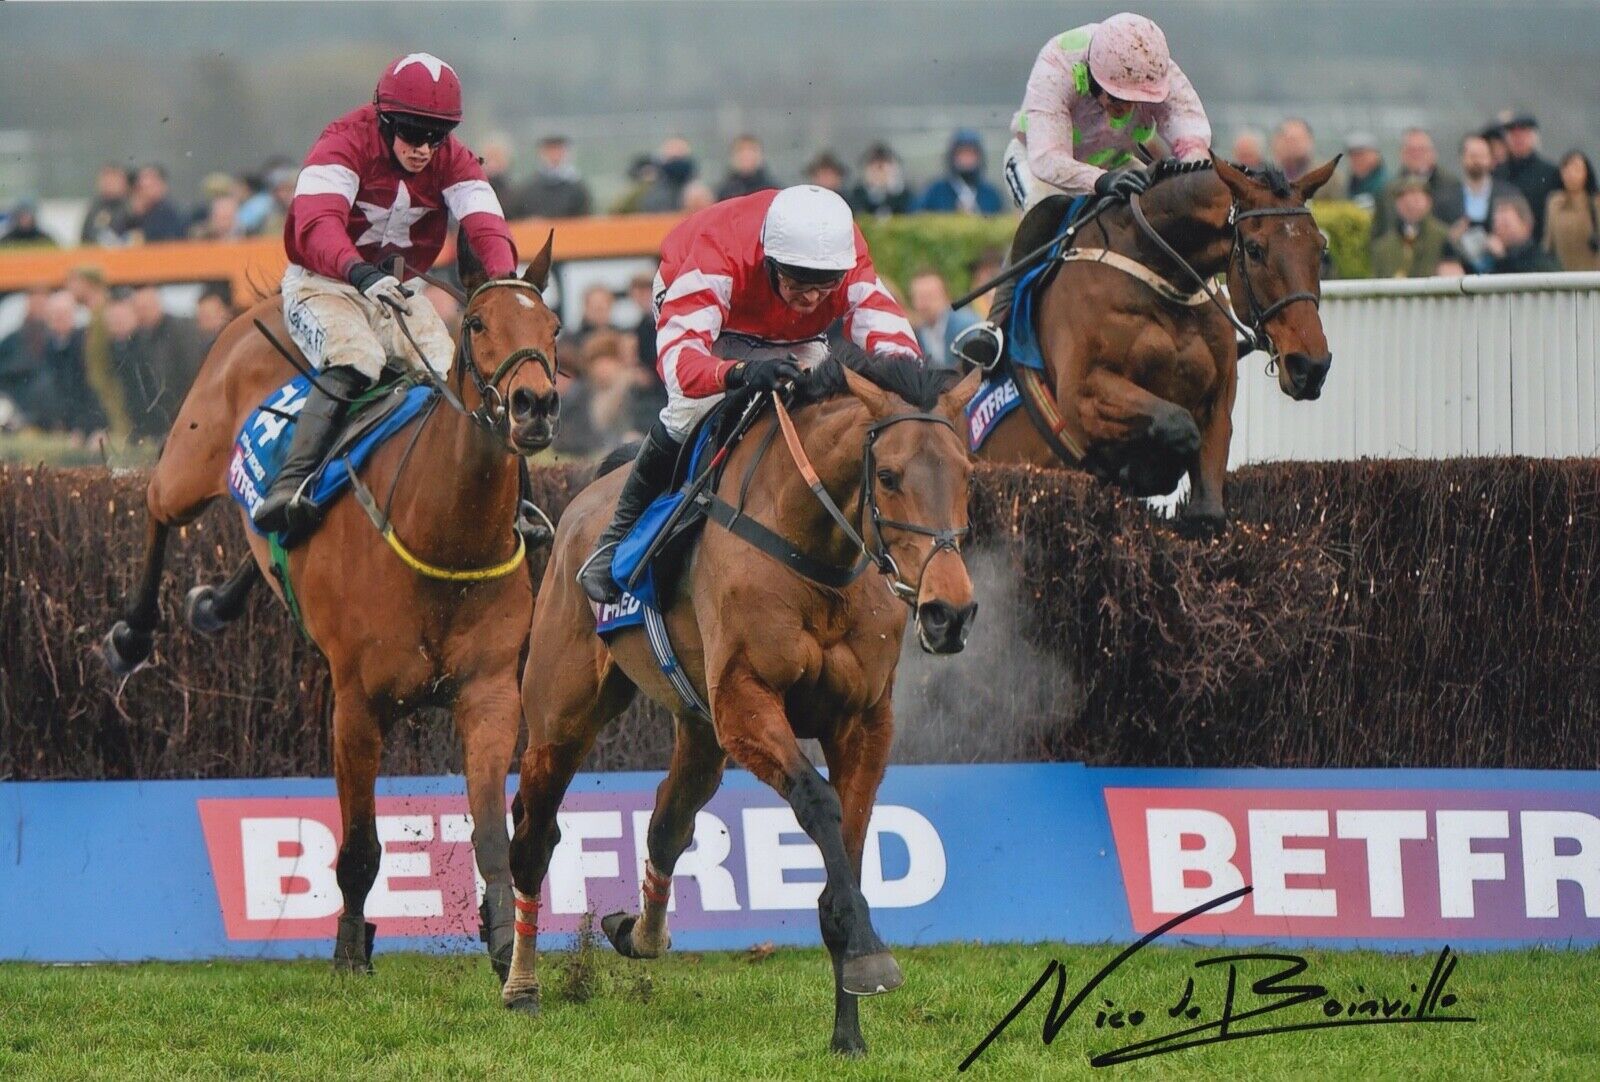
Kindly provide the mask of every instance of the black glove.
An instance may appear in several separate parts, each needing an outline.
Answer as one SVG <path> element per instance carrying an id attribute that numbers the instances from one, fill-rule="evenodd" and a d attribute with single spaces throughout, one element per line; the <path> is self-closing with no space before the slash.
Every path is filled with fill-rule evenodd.
<path id="1" fill-rule="evenodd" d="M 347 273 L 347 281 L 355 288 L 375 304 L 390 302 L 409 314 L 405 301 L 413 295 L 392 274 L 373 264 L 366 262 L 360 262 L 353 265 Z"/>
<path id="2" fill-rule="evenodd" d="M 775 390 L 782 381 L 798 381 L 802 373 L 797 363 L 791 358 L 769 361 L 741 361 L 726 373 L 725 388 L 730 391 L 743 388 L 763 393 Z"/>
<path id="3" fill-rule="evenodd" d="M 1147 190 L 1149 181 L 1147 175 L 1141 170 L 1131 169 L 1123 171 L 1103 173 L 1094 183 L 1094 191 L 1097 196 L 1108 197 L 1125 200 L 1136 194 L 1141 194 Z"/>

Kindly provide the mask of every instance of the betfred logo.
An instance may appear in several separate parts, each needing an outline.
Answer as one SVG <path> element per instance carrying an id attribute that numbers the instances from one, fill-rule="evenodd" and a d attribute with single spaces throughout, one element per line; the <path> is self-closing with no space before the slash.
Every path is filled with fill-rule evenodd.
<path id="1" fill-rule="evenodd" d="M 1192 907 L 1249 884 L 1252 894 L 1183 924 L 1187 933 L 1282 937 L 1363 937 L 1481 939 L 1600 937 L 1600 799 L 1593 794 L 1566 791 L 1165 789 L 1106 788 L 1104 792 L 1134 929 L 1143 934 Z"/>
<path id="2" fill-rule="evenodd" d="M 331 938 L 342 903 L 335 872 L 341 829 L 335 798 L 198 799 L 197 803 L 227 935 L 230 940 Z M 673 926 L 682 930 L 771 927 L 803 914 L 812 921 L 823 882 L 821 854 L 800 829 L 790 808 L 761 790 L 724 790 L 696 819 L 694 842 L 680 859 L 674 874 Z M 471 848 L 472 822 L 463 796 L 396 796 L 377 800 L 377 829 L 383 852 L 378 878 L 367 901 L 366 914 L 384 936 L 476 936 L 482 890 Z M 637 908 L 654 791 L 643 790 L 569 795 L 559 815 L 562 834 L 543 887 L 542 932 L 575 932 L 584 913 Z M 863 891 L 873 907 L 898 908 L 923 905 L 936 897 L 946 882 L 945 850 L 929 819 L 908 806 L 880 805 L 874 809 L 863 854 Z"/>

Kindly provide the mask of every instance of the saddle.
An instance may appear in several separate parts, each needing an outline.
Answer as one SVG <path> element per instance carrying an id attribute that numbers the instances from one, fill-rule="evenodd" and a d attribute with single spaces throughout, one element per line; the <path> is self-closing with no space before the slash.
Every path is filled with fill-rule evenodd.
<path id="1" fill-rule="evenodd" d="M 710 504 L 709 496 L 719 485 L 727 454 L 743 435 L 734 428 L 748 401 L 748 395 L 729 395 L 698 423 L 680 453 L 669 489 L 649 506 L 619 544 L 613 559 L 613 577 L 629 596 L 657 612 L 668 606 L 693 544 L 705 525 Z"/>
<path id="2" fill-rule="evenodd" d="M 307 497 L 320 512 L 326 510 L 350 484 L 352 470 L 360 470 L 384 442 L 437 402 L 437 392 L 412 375 L 387 369 L 380 381 L 352 404 L 341 432 L 308 484 Z M 306 375 L 298 375 L 272 393 L 247 418 L 237 435 L 228 475 L 230 494 L 249 516 L 260 503 L 280 470 L 298 415 L 313 384 Z M 287 549 L 305 540 L 311 530 L 298 535 L 276 539 Z"/>

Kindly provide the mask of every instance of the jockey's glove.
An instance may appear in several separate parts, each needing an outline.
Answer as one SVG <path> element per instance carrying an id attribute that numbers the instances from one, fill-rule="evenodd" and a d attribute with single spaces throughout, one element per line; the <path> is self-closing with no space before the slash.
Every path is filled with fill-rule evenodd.
<path id="1" fill-rule="evenodd" d="M 347 274 L 347 281 L 373 303 L 382 306 L 385 301 L 391 302 L 407 314 L 411 314 L 406 302 L 412 296 L 411 292 L 403 287 L 399 280 L 372 263 L 358 261 Z"/>
<path id="2" fill-rule="evenodd" d="M 1131 169 L 1119 172 L 1106 172 L 1096 179 L 1094 189 L 1095 195 L 1122 200 L 1126 200 L 1136 194 L 1141 194 L 1147 190 L 1149 182 L 1148 175 L 1141 170 Z"/>
<path id="3" fill-rule="evenodd" d="M 740 361 L 727 371 L 725 378 L 725 388 L 730 391 L 747 388 L 762 394 L 776 390 L 780 383 L 798 381 L 803 373 L 793 358 L 774 360 Z"/>

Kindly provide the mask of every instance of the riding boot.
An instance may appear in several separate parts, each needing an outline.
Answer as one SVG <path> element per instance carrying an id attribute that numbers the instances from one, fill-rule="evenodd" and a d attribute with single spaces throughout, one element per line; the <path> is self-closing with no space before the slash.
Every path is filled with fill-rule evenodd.
<path id="1" fill-rule="evenodd" d="M 255 510 L 252 519 L 257 528 L 267 533 L 298 532 L 314 522 L 315 512 L 301 490 L 322 462 L 338 435 L 347 409 L 347 400 L 355 397 L 369 385 L 367 377 L 350 366 L 331 366 L 319 373 L 296 420 L 289 449 L 264 500 Z"/>
<path id="2" fill-rule="evenodd" d="M 1022 275 L 1016 275 L 996 287 L 987 320 L 976 324 L 962 332 L 952 341 L 951 350 L 968 363 L 987 372 L 995 369 L 1004 355 L 1006 343 L 1005 329 L 1011 312 L 1017 281 Z M 1072 197 L 1058 195 L 1048 197 L 1028 210 L 1019 224 L 1005 262 L 1007 267 L 1048 243 L 1055 237 Z"/>
<path id="3" fill-rule="evenodd" d="M 642 513 L 670 483 L 681 445 L 671 437 L 664 425 L 658 420 L 644 438 L 618 499 L 612 520 L 597 540 L 595 549 L 579 570 L 576 579 L 590 599 L 601 604 L 617 604 L 624 591 L 613 579 L 612 560 L 618 544 L 627 534 Z"/>

